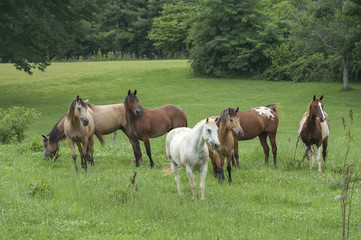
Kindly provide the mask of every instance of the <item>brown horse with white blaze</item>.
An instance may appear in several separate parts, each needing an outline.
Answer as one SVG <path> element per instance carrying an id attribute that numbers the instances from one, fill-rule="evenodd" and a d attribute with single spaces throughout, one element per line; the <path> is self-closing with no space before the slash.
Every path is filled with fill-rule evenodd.
<path id="1" fill-rule="evenodd" d="M 161 136 L 175 128 L 182 127 L 187 127 L 187 118 L 185 112 L 180 108 L 174 105 L 169 104 L 155 109 L 146 109 L 138 104 L 139 101 L 136 95 L 137 93 L 137 89 L 133 93 L 129 90 L 124 102 L 126 113 L 126 119 L 127 123 L 125 132 L 132 144 L 135 157 L 136 157 L 136 165 L 138 168 L 141 155 L 139 143 L 139 140 L 143 141 L 150 161 L 150 166 L 153 167 L 154 163 L 152 159 L 149 139 Z"/>
<path id="2" fill-rule="evenodd" d="M 308 159 L 310 170 L 314 166 L 315 162 L 315 153 L 312 145 L 316 145 L 317 149 L 318 171 L 322 173 L 321 162 L 321 155 L 320 157 L 321 149 L 321 145 L 323 149 L 322 151 L 323 159 L 324 163 L 326 163 L 326 159 L 328 142 L 328 138 L 330 130 L 329 125 L 329 121 L 327 113 L 323 111 L 323 102 L 322 104 L 323 95 L 318 99 L 314 94 L 313 100 L 309 104 L 307 112 L 303 116 L 299 124 L 298 135 L 304 144 L 306 150 L 305 155 Z M 312 165 L 310 160 L 309 151 L 311 151 L 312 159 Z"/>
<path id="3" fill-rule="evenodd" d="M 218 138 L 220 143 L 220 147 L 216 149 L 211 148 L 208 144 L 209 154 L 213 167 L 215 178 L 216 176 L 221 184 L 224 178 L 223 166 L 225 157 L 227 159 L 227 163 L 228 181 L 230 185 L 232 183 L 231 172 L 231 162 L 233 153 L 234 145 L 234 135 L 238 137 L 242 137 L 244 133 L 240 125 L 237 114 L 239 108 L 236 109 L 232 108 L 226 108 L 217 119 L 216 122 L 218 129 Z"/>
<path id="4" fill-rule="evenodd" d="M 70 105 L 69 110 L 64 120 L 64 133 L 67 138 L 69 146 L 72 151 L 72 156 L 74 163 L 76 172 L 78 170 L 76 162 L 77 157 L 74 146 L 75 142 L 81 155 L 81 164 L 85 171 L 87 171 L 87 161 L 91 162 L 92 165 L 94 165 L 93 157 L 94 147 L 93 149 L 94 139 L 94 135 L 95 133 L 103 145 L 104 141 L 99 131 L 95 127 L 94 121 L 92 115 L 92 110 L 88 108 L 86 103 L 81 99 L 77 96 L 76 100 L 72 101 Z M 90 157 L 87 151 L 87 147 L 89 149 Z"/>
<path id="5" fill-rule="evenodd" d="M 264 152 L 265 158 L 265 164 L 268 165 L 269 163 L 269 151 L 270 149 L 267 142 L 267 137 L 269 138 L 272 149 L 274 165 L 275 167 L 277 164 L 277 152 L 276 137 L 279 120 L 276 111 L 278 104 L 271 104 L 266 106 L 254 108 L 248 111 L 238 111 L 237 114 L 242 128 L 245 134 L 241 137 L 234 136 L 234 156 L 236 160 L 237 165 L 239 168 L 238 141 L 250 140 L 258 136 Z"/>

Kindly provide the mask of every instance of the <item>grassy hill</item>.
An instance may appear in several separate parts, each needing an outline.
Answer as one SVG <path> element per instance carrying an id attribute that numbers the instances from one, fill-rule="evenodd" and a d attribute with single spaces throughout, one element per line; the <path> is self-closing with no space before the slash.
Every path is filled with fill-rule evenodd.
<path id="1" fill-rule="evenodd" d="M 33 108 L 42 115 L 32 123 L 23 144 L 0 145 L 0 239 L 120 239 L 331 239 L 340 239 L 342 227 L 341 203 L 337 199 L 342 190 L 344 166 L 353 163 L 360 167 L 361 140 L 361 84 L 351 84 L 353 91 L 343 92 L 340 83 L 310 83 L 268 82 L 253 78 L 235 79 L 193 78 L 186 60 L 167 61 L 142 61 L 54 63 L 44 72 L 35 72 L 32 77 L 18 71 L 10 64 L 0 64 L 0 107 L 21 106 Z M 182 195 L 178 195 L 173 175 L 163 176 L 162 169 L 167 163 L 165 152 L 165 136 L 150 141 L 156 168 L 150 169 L 143 145 L 142 150 L 146 162 L 137 168 L 131 163 L 132 149 L 124 134 L 119 131 L 115 144 L 111 140 L 111 135 L 106 136 L 107 145 L 103 148 L 96 140 L 95 149 L 95 166 L 88 168 L 86 175 L 83 170 L 75 174 L 70 150 L 66 142 L 61 143 L 60 156 L 57 162 L 44 160 L 41 151 L 32 150 L 31 146 L 42 141 L 41 134 L 48 134 L 53 126 L 67 111 L 70 103 L 77 95 L 97 105 L 123 102 L 129 89 L 137 89 L 140 106 L 153 108 L 170 103 L 177 105 L 185 110 L 190 128 L 206 117 L 220 114 L 226 107 L 238 107 L 243 111 L 273 103 L 280 103 L 279 115 L 280 119 L 277 138 L 278 152 L 278 168 L 264 166 L 263 151 L 258 139 L 239 143 L 241 169 L 233 169 L 233 185 L 221 184 L 213 177 L 210 163 L 206 184 L 206 202 L 192 202 L 189 182 L 184 169 L 180 170 Z M 327 164 L 321 175 L 315 167 L 311 172 L 305 160 L 298 169 L 298 163 L 293 159 L 297 136 L 297 126 L 313 95 L 324 96 L 324 109 L 329 115 L 331 128 Z M 355 190 L 350 227 L 350 239 L 358 239 L 361 234 L 361 204 L 360 181 Z M 343 116 L 354 137 L 353 143 L 347 140 L 342 122 Z M 139 190 L 127 187 L 133 171 L 137 171 L 136 183 Z M 295 159 L 303 157 L 303 147 L 299 144 Z M 348 114 L 352 108 L 354 121 L 351 126 Z M 199 177 L 197 173 L 197 196 L 200 200 Z M 350 150 L 345 158 L 348 145 Z"/>

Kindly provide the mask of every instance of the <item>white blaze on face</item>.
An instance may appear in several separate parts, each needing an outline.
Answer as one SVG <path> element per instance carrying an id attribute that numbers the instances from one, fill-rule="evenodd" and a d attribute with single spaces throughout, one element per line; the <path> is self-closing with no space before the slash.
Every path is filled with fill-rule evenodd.
<path id="1" fill-rule="evenodd" d="M 266 107 L 258 107 L 253 109 L 261 116 L 269 118 L 273 121 L 274 121 L 274 115 L 272 113 L 270 108 Z"/>
<path id="2" fill-rule="evenodd" d="M 320 108 L 322 115 L 322 117 L 325 121 L 325 116 L 322 106 L 321 102 L 317 103 L 319 104 L 319 108 Z"/>

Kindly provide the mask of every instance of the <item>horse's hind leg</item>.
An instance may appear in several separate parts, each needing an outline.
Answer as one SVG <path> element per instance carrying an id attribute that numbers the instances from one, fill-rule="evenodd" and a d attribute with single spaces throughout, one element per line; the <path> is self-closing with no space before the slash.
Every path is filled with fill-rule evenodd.
<path id="1" fill-rule="evenodd" d="M 151 151 L 149 138 L 147 138 L 143 139 L 143 140 L 146 150 L 147 154 L 150 160 L 150 165 L 152 169 L 154 167 L 154 163 L 151 156 Z"/>
<path id="2" fill-rule="evenodd" d="M 205 188 L 205 181 L 208 169 L 208 164 L 204 164 L 200 169 L 200 181 L 201 197 L 201 201 L 204 201 L 205 199 L 205 192 L 204 194 Z"/>
<path id="3" fill-rule="evenodd" d="M 267 143 L 267 134 L 266 132 L 262 132 L 259 136 L 259 139 L 264 151 L 265 157 L 265 163 L 268 167 L 269 163 L 269 147 Z"/>
<path id="4" fill-rule="evenodd" d="M 94 162 L 93 156 L 94 150 L 94 135 L 92 135 L 89 139 L 89 145 L 88 143 L 90 155 L 88 153 L 87 155 L 87 159 L 88 157 L 89 161 L 93 167 L 95 165 Z"/>
<path id="5" fill-rule="evenodd" d="M 326 167 L 326 161 L 327 151 L 328 141 L 328 137 L 326 137 L 323 142 L 322 145 L 323 143 L 323 150 L 322 154 L 323 156 L 323 160 Z"/>
<path id="6" fill-rule="evenodd" d="M 234 153 L 232 157 L 232 165 L 234 166 L 238 166 L 236 167 L 240 168 L 239 161 L 238 146 L 238 140 L 235 136 L 234 138 Z M 236 165 L 235 163 L 234 161 L 236 161 Z"/>
<path id="7" fill-rule="evenodd" d="M 180 179 L 178 169 L 178 165 L 171 159 L 170 159 L 172 171 L 175 177 L 176 185 L 177 183 L 178 194 L 180 194 L 181 196 L 180 183 Z"/>
<path id="8" fill-rule="evenodd" d="M 277 150 L 276 139 L 276 135 L 274 134 L 270 134 L 268 135 L 272 149 L 274 164 L 275 168 L 277 165 L 277 159 L 276 161 L 277 155 Z"/>
<path id="9" fill-rule="evenodd" d="M 193 200 L 195 201 L 196 199 L 195 186 L 194 177 L 195 179 L 193 171 L 189 165 L 186 166 L 186 170 L 190 183 L 190 185 L 192 190 L 193 196 Z"/>

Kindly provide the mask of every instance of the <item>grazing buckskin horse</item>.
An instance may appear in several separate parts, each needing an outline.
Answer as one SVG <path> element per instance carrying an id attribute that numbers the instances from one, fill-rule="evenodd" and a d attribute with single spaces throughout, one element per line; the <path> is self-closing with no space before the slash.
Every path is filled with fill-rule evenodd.
<path id="1" fill-rule="evenodd" d="M 227 163 L 228 181 L 230 185 L 232 183 L 231 172 L 231 162 L 233 153 L 234 145 L 234 135 L 238 137 L 242 137 L 244 133 L 240 125 L 239 120 L 237 114 L 239 108 L 236 109 L 232 108 L 227 108 L 222 112 L 217 121 L 218 133 L 218 138 L 220 142 L 220 148 L 216 149 L 209 148 L 209 154 L 213 167 L 215 178 L 218 174 L 218 178 L 220 184 L 223 181 L 224 177 L 223 167 L 225 158 L 227 159 Z"/>
<path id="2" fill-rule="evenodd" d="M 86 103 L 81 99 L 77 96 L 76 100 L 72 101 L 70 105 L 69 110 L 64 120 L 64 131 L 66 138 L 67 136 L 68 143 L 72 151 L 72 156 L 74 163 L 76 172 L 78 170 L 76 162 L 77 157 L 74 146 L 75 142 L 81 155 L 81 164 L 85 171 L 87 171 L 87 161 L 91 162 L 92 165 L 94 165 L 93 157 L 94 147 L 93 149 L 94 139 L 94 135 L 95 133 L 102 144 L 104 143 L 102 136 L 98 130 L 95 127 L 94 121 L 92 115 L 92 110 L 88 108 Z M 90 156 L 87 153 L 87 148 L 89 148 Z"/>
<path id="3" fill-rule="evenodd" d="M 161 107 L 150 110 L 143 107 L 138 104 L 138 99 L 136 95 L 137 91 L 133 93 L 129 90 L 124 102 L 126 110 L 126 118 L 127 124 L 125 132 L 132 144 L 135 157 L 136 157 L 136 165 L 138 168 L 141 155 L 139 143 L 139 140 L 143 141 L 150 161 L 151 169 L 154 165 L 152 158 L 149 138 L 155 138 L 161 136 L 175 128 L 187 126 L 187 118 L 185 112 L 180 108 L 174 105 L 169 104 Z"/>
<path id="4" fill-rule="evenodd" d="M 279 119 L 276 110 L 278 104 L 272 104 L 262 107 L 257 107 L 252 109 L 248 111 L 238 111 L 237 114 L 239 118 L 240 124 L 244 132 L 244 136 L 240 137 L 235 136 L 234 141 L 234 156 L 236 160 L 237 165 L 239 168 L 238 141 L 249 140 L 254 138 L 258 136 L 261 144 L 263 148 L 265 156 L 265 164 L 268 165 L 269 163 L 269 147 L 267 143 L 267 135 L 270 141 L 272 149 L 274 164 L 275 167 L 277 164 L 276 158 L 277 154 L 276 137 Z"/>
<path id="5" fill-rule="evenodd" d="M 197 123 L 193 129 L 183 127 L 174 129 L 169 132 L 166 138 L 166 153 L 171 165 L 171 169 L 175 176 L 175 180 L 177 185 L 178 193 L 181 194 L 180 185 L 180 180 L 178 170 L 179 166 L 185 166 L 190 183 L 193 195 L 193 200 L 196 200 L 194 176 L 194 170 L 200 170 L 200 176 L 201 200 L 204 201 L 205 199 L 204 191 L 205 187 L 205 180 L 208 168 L 208 151 L 206 141 L 210 146 L 212 148 L 218 148 L 220 144 L 217 134 L 218 127 L 217 127 L 214 119 L 208 119 L 208 118 Z"/>
<path id="6" fill-rule="evenodd" d="M 96 127 L 102 135 L 106 135 L 114 132 L 119 129 L 124 130 L 126 124 L 125 113 L 125 108 L 123 103 L 119 104 L 101 105 L 94 105 L 88 102 L 89 101 L 84 101 L 87 105 L 93 112 L 92 116 Z M 64 126 L 65 115 L 57 122 L 49 134 L 46 136 L 43 135 L 44 155 L 45 158 L 58 158 L 59 145 L 59 141 L 65 139 Z M 141 160 L 143 163 L 143 159 L 141 156 Z"/>
<path id="7" fill-rule="evenodd" d="M 321 145 L 323 149 L 322 154 L 324 163 L 326 164 L 327 147 L 328 143 L 328 138 L 330 130 L 329 125 L 329 121 L 327 113 L 323 111 L 323 102 L 322 104 L 323 95 L 318 99 L 314 94 L 313 100 L 309 104 L 307 112 L 303 116 L 299 124 L 298 131 L 298 135 L 304 144 L 306 150 L 305 155 L 308 159 L 310 170 L 314 166 L 315 162 L 315 151 L 313 145 L 317 145 L 317 158 L 319 167 L 317 171 L 322 172 L 321 163 L 321 155 L 320 157 L 321 149 Z M 310 160 L 309 151 L 311 151 L 312 159 L 312 166 Z"/>

